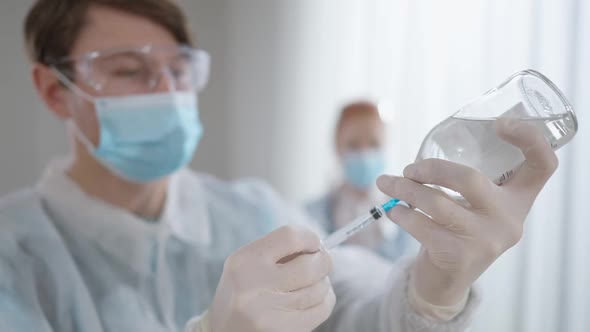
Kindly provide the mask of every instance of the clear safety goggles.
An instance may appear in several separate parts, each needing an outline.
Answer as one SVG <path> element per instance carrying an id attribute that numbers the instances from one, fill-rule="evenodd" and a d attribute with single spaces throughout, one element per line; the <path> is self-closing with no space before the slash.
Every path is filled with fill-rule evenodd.
<path id="1" fill-rule="evenodd" d="M 171 91 L 191 91 L 200 92 L 207 84 L 210 68 L 210 57 L 207 52 L 187 46 L 167 47 L 159 47 L 151 45 L 147 45 L 139 48 L 119 49 L 93 52 L 74 58 L 62 58 L 49 64 L 55 70 L 63 83 L 70 87 L 74 86 L 81 88 L 82 84 L 90 89 L 92 95 L 109 96 L 116 96 L 151 93 L 163 87 Z"/>

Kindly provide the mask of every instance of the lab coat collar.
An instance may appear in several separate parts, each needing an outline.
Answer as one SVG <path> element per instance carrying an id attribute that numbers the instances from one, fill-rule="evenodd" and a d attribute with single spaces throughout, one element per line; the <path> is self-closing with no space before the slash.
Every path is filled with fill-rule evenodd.
<path id="1" fill-rule="evenodd" d="M 149 222 L 121 208 L 114 206 L 87 194 L 65 173 L 66 162 L 59 161 L 51 164 L 38 184 L 37 189 L 49 209 L 51 216 L 58 226 L 75 232 L 96 243 L 101 249 L 142 274 L 151 274 L 154 257 L 170 235 L 195 246 L 206 246 L 211 242 L 210 224 L 203 187 L 195 174 L 187 170 L 183 170 L 172 176 L 169 186 L 166 204 L 160 221 Z"/>

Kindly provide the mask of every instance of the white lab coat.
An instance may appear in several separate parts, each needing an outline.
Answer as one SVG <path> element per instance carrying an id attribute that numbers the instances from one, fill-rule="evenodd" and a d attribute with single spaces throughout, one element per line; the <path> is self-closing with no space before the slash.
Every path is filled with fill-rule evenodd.
<path id="1" fill-rule="evenodd" d="M 65 175 L 62 165 L 52 165 L 35 190 L 27 190 L 2 199 L 0 206 L 0 331 L 83 331 L 92 332 L 115 331 L 182 331 L 189 320 L 205 311 L 212 300 L 222 269 L 225 258 L 240 247 L 287 223 L 306 224 L 306 217 L 299 210 L 281 200 L 268 186 L 256 181 L 225 182 L 185 170 L 173 176 L 163 216 L 160 221 L 145 221 L 126 211 L 89 196 Z M 318 331 L 356 332 L 361 331 L 463 331 L 468 327 L 478 300 L 477 292 L 472 291 L 467 305 L 461 314 L 448 323 L 435 323 L 422 318 L 408 306 L 406 291 L 408 262 L 393 266 L 366 251 L 351 248 L 334 251 L 335 269 L 331 277 L 337 297 L 337 305 L 331 317 Z"/>

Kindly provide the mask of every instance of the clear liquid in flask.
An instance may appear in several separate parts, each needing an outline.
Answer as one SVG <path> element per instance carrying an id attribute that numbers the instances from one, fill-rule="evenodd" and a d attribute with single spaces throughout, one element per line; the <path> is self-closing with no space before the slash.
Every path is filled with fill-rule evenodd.
<path id="1" fill-rule="evenodd" d="M 453 116 L 438 124 L 425 138 L 418 154 L 417 161 L 429 158 L 439 158 L 462 164 L 479 170 L 498 185 L 500 185 L 508 180 L 525 159 L 521 151 L 516 147 L 508 143 L 497 136 L 494 126 L 495 118 L 465 118 Z M 569 142 L 576 133 L 577 127 L 574 113 L 566 113 L 548 117 L 538 117 L 522 118 L 518 120 L 527 122 L 540 129 L 555 150 Z"/>

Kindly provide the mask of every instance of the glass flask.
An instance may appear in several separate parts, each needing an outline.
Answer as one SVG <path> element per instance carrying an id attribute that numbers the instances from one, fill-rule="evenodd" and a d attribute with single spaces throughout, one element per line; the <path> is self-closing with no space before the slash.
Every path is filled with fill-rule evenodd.
<path id="1" fill-rule="evenodd" d="M 497 136 L 494 127 L 494 120 L 504 117 L 515 118 L 530 123 L 542 131 L 554 150 L 561 148 L 573 138 L 578 129 L 576 115 L 563 93 L 545 76 L 535 70 L 525 70 L 515 73 L 500 85 L 464 106 L 451 116 L 434 127 L 425 138 L 417 156 L 417 161 L 429 158 L 439 158 L 466 165 L 479 170 L 498 185 L 505 183 L 514 173 L 525 159 L 521 151 Z M 452 196 L 459 194 L 444 190 Z"/>

